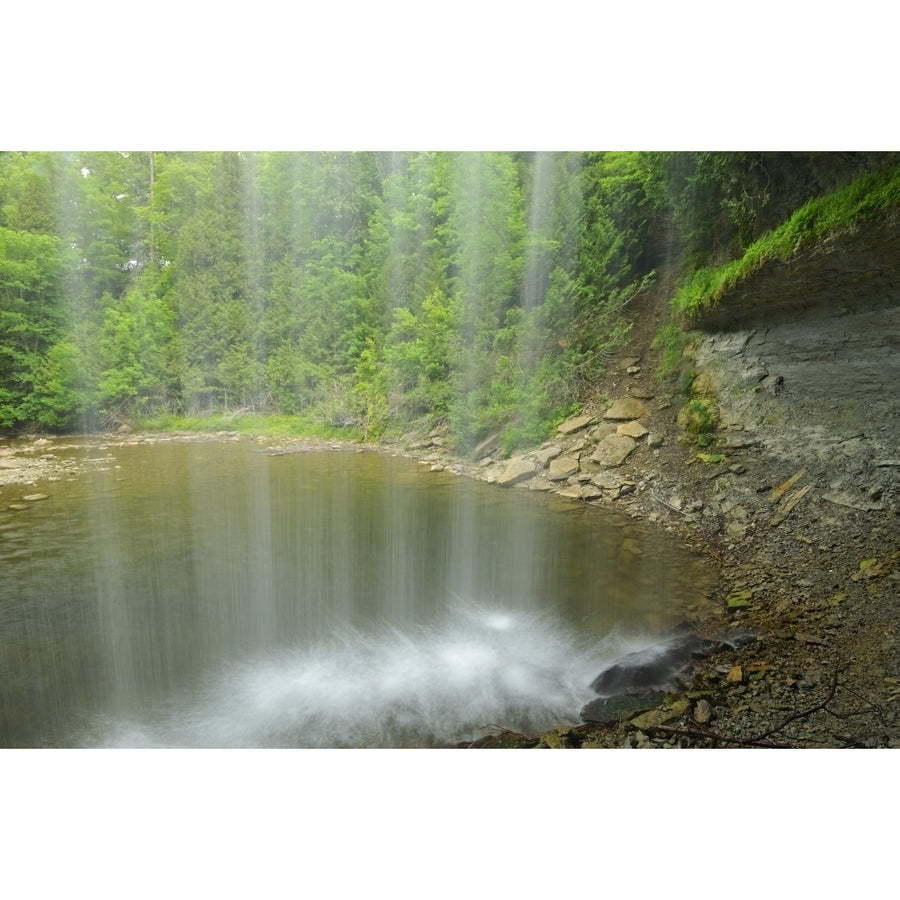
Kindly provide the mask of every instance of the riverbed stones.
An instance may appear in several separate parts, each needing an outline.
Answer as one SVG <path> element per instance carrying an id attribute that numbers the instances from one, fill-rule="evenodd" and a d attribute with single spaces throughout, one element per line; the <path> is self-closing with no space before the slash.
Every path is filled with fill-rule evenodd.
<path id="1" fill-rule="evenodd" d="M 712 717 L 712 710 L 709 703 L 706 699 L 702 698 L 697 700 L 693 712 L 693 719 L 698 724 L 704 725 L 709 723 Z"/>
<path id="2" fill-rule="evenodd" d="M 602 497 L 604 492 L 599 488 L 589 482 L 580 486 L 580 499 L 587 501 L 599 499 Z"/>
<path id="3" fill-rule="evenodd" d="M 611 434 L 601 440 L 589 458 L 591 463 L 602 468 L 612 468 L 620 466 L 633 451 L 637 445 L 634 439 L 626 435 Z"/>
<path id="4" fill-rule="evenodd" d="M 633 397 L 628 397 L 615 400 L 612 406 L 603 415 L 604 420 L 611 421 L 628 421 L 649 416 L 650 412 L 649 406 L 644 402 Z"/>
<path id="5" fill-rule="evenodd" d="M 603 471 L 598 473 L 591 478 L 591 483 L 599 489 L 605 491 L 613 492 L 618 491 L 622 484 L 622 479 L 618 476 L 608 471 Z"/>
<path id="6" fill-rule="evenodd" d="M 593 441 L 598 441 L 611 434 L 615 434 L 617 430 L 617 425 L 612 422 L 604 422 L 591 429 L 589 436 Z"/>
<path id="7" fill-rule="evenodd" d="M 641 731 L 647 731 L 670 722 L 683 715 L 689 706 L 689 701 L 685 699 L 676 699 L 669 705 L 640 713 L 631 719 L 631 725 Z"/>

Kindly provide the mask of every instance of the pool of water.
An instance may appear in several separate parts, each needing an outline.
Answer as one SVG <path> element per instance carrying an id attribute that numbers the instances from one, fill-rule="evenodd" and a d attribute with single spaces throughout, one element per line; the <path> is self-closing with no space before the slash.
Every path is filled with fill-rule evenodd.
<path id="1" fill-rule="evenodd" d="M 31 486 L 0 486 L 0 745 L 7 747 L 428 747 L 470 739 L 492 724 L 532 733 L 577 718 L 599 668 L 616 656 L 647 642 L 687 611 L 699 607 L 718 576 L 712 566 L 660 532 L 613 513 L 546 494 L 501 488 L 429 469 L 404 458 L 349 449 L 272 455 L 255 443 L 210 441 L 75 447 L 58 453 L 75 458 L 72 476 Z M 48 495 L 21 510 L 8 507 L 33 491 Z"/>

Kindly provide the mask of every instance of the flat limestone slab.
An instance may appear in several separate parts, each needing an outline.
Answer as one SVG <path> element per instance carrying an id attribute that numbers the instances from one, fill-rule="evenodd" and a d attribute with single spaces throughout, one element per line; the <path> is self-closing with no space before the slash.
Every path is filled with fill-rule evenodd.
<path id="1" fill-rule="evenodd" d="M 511 486 L 535 474 L 536 468 L 535 463 L 531 460 L 522 457 L 511 459 L 504 471 L 500 475 L 497 480 L 497 484 L 501 486 Z"/>
<path id="2" fill-rule="evenodd" d="M 619 425 L 616 432 L 621 435 L 625 435 L 633 438 L 638 439 L 648 434 L 648 429 L 635 420 Z"/>
<path id="3" fill-rule="evenodd" d="M 554 445 L 550 445 L 540 449 L 533 454 L 533 457 L 540 466 L 546 466 L 563 452 L 561 447 Z"/>
<path id="4" fill-rule="evenodd" d="M 590 462 L 605 468 L 617 467 L 623 463 L 637 445 L 634 439 L 626 435 L 612 434 L 600 441 L 590 458 Z"/>
<path id="5" fill-rule="evenodd" d="M 651 411 L 648 405 L 642 401 L 632 397 L 628 397 L 614 401 L 613 405 L 604 413 L 603 418 L 610 421 L 628 421 L 641 418 L 649 415 Z"/>
<path id="6" fill-rule="evenodd" d="M 577 459 L 571 456 L 566 455 L 557 457 L 550 462 L 548 476 L 551 481 L 561 481 L 566 479 L 575 474 L 579 471 L 579 464 Z"/>
<path id="7" fill-rule="evenodd" d="M 595 421 L 595 417 L 586 415 L 571 418 L 559 425 L 557 431 L 564 435 L 572 434 L 586 427 Z"/>

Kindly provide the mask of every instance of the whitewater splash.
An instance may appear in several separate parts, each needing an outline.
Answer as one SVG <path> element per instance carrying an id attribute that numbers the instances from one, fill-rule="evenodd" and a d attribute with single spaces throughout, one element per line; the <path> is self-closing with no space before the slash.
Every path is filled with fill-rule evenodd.
<path id="1" fill-rule="evenodd" d="M 175 701 L 152 722 L 108 722 L 98 742 L 103 746 L 232 748 L 293 747 L 321 748 L 450 746 L 482 735 L 492 724 L 533 735 L 562 723 L 577 724 L 579 709 L 595 695 L 588 686 L 599 669 L 624 648 L 615 638 L 589 644 L 551 615 L 462 605 L 436 625 L 403 631 L 388 628 L 375 634 L 349 631 L 315 647 L 237 663 L 216 672 L 194 694 Z"/>

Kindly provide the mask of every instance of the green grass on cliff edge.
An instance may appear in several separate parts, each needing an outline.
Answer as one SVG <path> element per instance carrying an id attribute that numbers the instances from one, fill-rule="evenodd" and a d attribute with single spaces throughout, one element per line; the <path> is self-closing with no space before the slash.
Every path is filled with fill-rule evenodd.
<path id="1" fill-rule="evenodd" d="M 690 276 L 672 298 L 670 306 L 677 317 L 689 320 L 694 316 L 715 306 L 727 291 L 736 286 L 771 260 L 787 260 L 797 253 L 834 234 L 865 221 L 878 218 L 889 208 L 900 205 L 900 166 L 862 176 L 843 189 L 813 200 L 798 209 L 787 221 L 749 246 L 741 258 L 716 268 L 700 268 Z"/>

